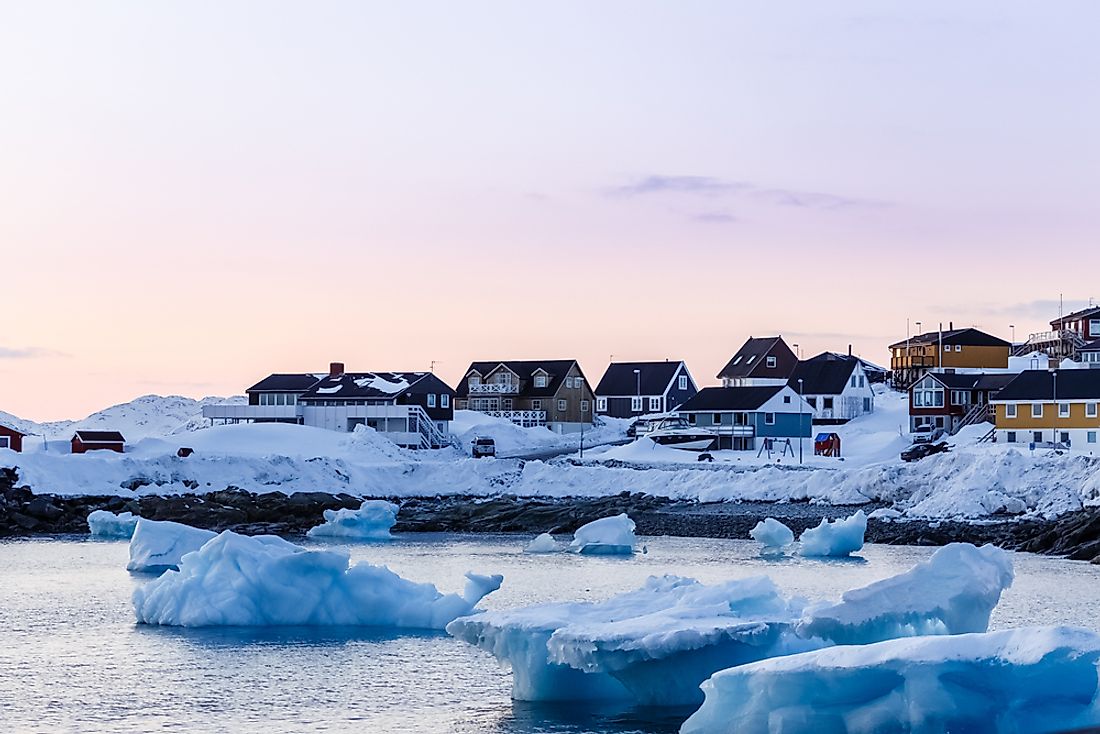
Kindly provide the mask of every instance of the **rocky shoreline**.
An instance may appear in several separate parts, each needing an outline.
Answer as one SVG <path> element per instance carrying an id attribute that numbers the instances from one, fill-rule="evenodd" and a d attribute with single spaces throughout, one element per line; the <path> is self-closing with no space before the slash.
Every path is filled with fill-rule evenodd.
<path id="1" fill-rule="evenodd" d="M 510 495 L 493 497 L 441 496 L 426 498 L 386 498 L 401 505 L 395 532 L 570 533 L 585 522 L 626 511 L 636 521 L 639 534 L 745 539 L 754 524 L 765 517 L 776 517 L 798 533 L 826 518 L 845 517 L 859 508 L 799 503 L 734 502 L 700 503 L 673 500 L 649 495 L 624 493 L 601 498 L 522 498 Z M 205 493 L 129 498 L 114 496 L 62 496 L 32 493 L 29 489 L 15 486 L 17 478 L 13 470 L 0 469 L 0 537 L 9 537 L 88 533 L 86 516 L 95 509 L 132 513 L 153 520 L 171 520 L 217 531 L 228 529 L 248 534 L 271 533 L 293 537 L 320 523 L 323 510 L 357 507 L 363 498 L 348 494 L 320 492 L 286 494 L 279 492 L 256 494 L 233 488 Z M 989 522 L 869 520 L 867 535 L 868 542 L 909 545 L 941 545 L 951 542 L 994 543 L 1004 548 L 1100 562 L 1100 508 L 1071 512 L 1050 520 L 1002 520 Z M 875 507 L 862 505 L 867 512 Z"/>

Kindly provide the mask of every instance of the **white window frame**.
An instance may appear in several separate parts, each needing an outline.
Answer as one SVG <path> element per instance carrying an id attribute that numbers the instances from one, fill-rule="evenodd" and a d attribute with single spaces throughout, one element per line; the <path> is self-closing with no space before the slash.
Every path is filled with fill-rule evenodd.
<path id="1" fill-rule="evenodd" d="M 607 397 L 597 397 L 596 400 L 597 408 L 597 412 L 606 412 L 607 408 Z"/>
<path id="2" fill-rule="evenodd" d="M 680 375 L 678 379 L 678 389 L 683 391 L 688 389 L 688 379 L 686 375 Z"/>
<path id="3" fill-rule="evenodd" d="M 651 396 L 649 399 L 649 412 L 659 412 L 661 409 L 661 399 L 658 395 L 657 397 Z"/>
<path id="4" fill-rule="evenodd" d="M 558 412 L 563 412 L 567 411 L 567 401 L 564 399 L 557 399 L 557 408 Z"/>
<path id="5" fill-rule="evenodd" d="M 542 410 L 542 403 L 541 399 L 533 399 L 531 402 L 531 406 L 532 410 L 538 411 Z"/>
<path id="6" fill-rule="evenodd" d="M 450 397 L 448 393 L 440 394 L 440 408 L 450 408 Z"/>
<path id="7" fill-rule="evenodd" d="M 1069 403 L 1058 403 L 1058 418 L 1069 418 L 1071 414 L 1071 407 Z"/>
<path id="8" fill-rule="evenodd" d="M 537 388 L 545 388 L 547 385 L 547 376 L 543 374 L 538 374 L 534 376 L 534 386 Z"/>
<path id="9" fill-rule="evenodd" d="M 1088 431 L 1086 437 L 1086 442 L 1094 444 L 1097 443 L 1097 431 Z"/>
<path id="10" fill-rule="evenodd" d="M 635 396 L 631 398 L 631 412 L 642 412 L 642 398 L 639 396 Z"/>
<path id="11" fill-rule="evenodd" d="M 432 408 L 436 408 L 436 394 L 432 393 L 427 393 L 427 407 Z"/>
<path id="12" fill-rule="evenodd" d="M 1017 418 L 1017 405 L 1014 403 L 1007 403 L 1005 406 L 1005 414 L 1006 418 L 1013 419 Z"/>
<path id="13" fill-rule="evenodd" d="M 473 387 L 481 384 L 481 379 L 480 375 L 470 375 L 467 379 L 467 383 L 468 387 Z"/>
<path id="14" fill-rule="evenodd" d="M 1031 418 L 1042 418 L 1044 413 L 1044 403 L 1031 403 Z"/>
<path id="15" fill-rule="evenodd" d="M 0 449 L 7 449 L 11 448 L 11 440 L 9 436 L 0 436 Z"/>
<path id="16" fill-rule="evenodd" d="M 775 368 L 777 365 L 777 359 L 774 355 L 770 355 L 766 357 L 766 368 Z"/>
<path id="17" fill-rule="evenodd" d="M 1089 337 L 1100 337 L 1100 319 L 1090 319 L 1088 327 Z"/>
<path id="18" fill-rule="evenodd" d="M 1094 418 L 1098 417 L 1098 405 L 1095 401 L 1091 403 L 1086 403 L 1085 411 L 1086 417 L 1090 418 Z"/>
<path id="19" fill-rule="evenodd" d="M 764 421 L 765 425 L 776 425 L 776 414 L 773 412 L 769 413 L 767 411 L 764 415 Z"/>
<path id="20" fill-rule="evenodd" d="M 1017 443 L 1017 431 L 1006 431 L 1006 443 Z"/>
<path id="21" fill-rule="evenodd" d="M 589 411 L 589 400 L 581 400 L 581 410 L 582 414 Z"/>

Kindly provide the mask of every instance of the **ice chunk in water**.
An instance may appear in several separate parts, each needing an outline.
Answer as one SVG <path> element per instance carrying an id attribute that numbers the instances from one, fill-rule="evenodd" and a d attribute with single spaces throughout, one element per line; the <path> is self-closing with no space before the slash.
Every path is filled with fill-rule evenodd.
<path id="1" fill-rule="evenodd" d="M 776 519 L 768 517 L 758 523 L 750 531 L 750 536 L 755 540 L 763 545 L 765 550 L 776 550 L 794 544 L 794 535 L 790 528 Z"/>
<path id="2" fill-rule="evenodd" d="M 799 554 L 805 556 L 843 557 L 862 548 L 867 524 L 867 518 L 863 511 L 859 510 L 849 518 L 832 521 L 825 519 L 816 527 L 805 530 L 800 537 Z"/>
<path id="3" fill-rule="evenodd" d="M 526 553 L 539 554 L 556 552 L 558 549 L 558 545 L 551 534 L 547 533 L 542 533 L 530 542 L 524 549 Z"/>
<path id="4" fill-rule="evenodd" d="M 616 516 L 598 519 L 580 527 L 575 531 L 573 540 L 570 545 L 570 550 L 585 554 L 599 554 L 604 555 L 633 554 L 635 541 L 635 523 L 624 513 Z"/>
<path id="5" fill-rule="evenodd" d="M 208 541 L 216 536 L 214 532 L 170 521 L 155 521 L 139 517 L 130 543 L 127 570 L 134 571 L 160 571 L 177 568 L 183 555 L 197 550 Z"/>
<path id="6" fill-rule="evenodd" d="M 127 512 L 116 514 L 106 510 L 95 510 L 89 514 L 87 518 L 90 534 L 94 537 L 120 539 L 128 539 L 132 537 L 139 518 L 131 513 Z"/>
<path id="7" fill-rule="evenodd" d="M 310 529 L 306 534 L 311 537 L 326 537 L 365 540 L 391 539 L 390 530 L 395 523 L 399 508 L 396 504 L 382 500 L 367 500 L 357 509 L 324 510 L 323 515 L 325 522 Z"/>

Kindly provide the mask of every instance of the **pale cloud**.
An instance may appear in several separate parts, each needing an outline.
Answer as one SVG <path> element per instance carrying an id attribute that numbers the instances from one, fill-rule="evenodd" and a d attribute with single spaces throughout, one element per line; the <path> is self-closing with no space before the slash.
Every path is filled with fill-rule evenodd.
<path id="1" fill-rule="evenodd" d="M 750 199 L 777 206 L 794 207 L 823 210 L 867 209 L 888 207 L 890 202 L 821 192 L 806 191 L 777 187 L 765 187 L 750 182 L 729 180 L 711 176 L 654 174 L 641 177 L 631 182 L 609 188 L 606 192 L 609 196 L 627 198 L 658 195 L 683 195 L 714 198 L 726 196 Z"/>

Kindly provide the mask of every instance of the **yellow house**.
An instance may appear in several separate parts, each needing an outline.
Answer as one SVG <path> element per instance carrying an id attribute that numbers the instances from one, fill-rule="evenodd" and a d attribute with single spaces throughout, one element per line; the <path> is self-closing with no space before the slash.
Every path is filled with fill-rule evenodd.
<path id="1" fill-rule="evenodd" d="M 914 336 L 890 345 L 892 378 L 895 386 L 906 388 L 932 370 L 968 369 L 973 370 L 1007 369 L 1011 346 L 1009 342 L 973 328 L 949 330 L 930 332 Z"/>
<path id="2" fill-rule="evenodd" d="M 1071 450 L 1092 453 L 1100 453 L 1100 369 L 1071 369 L 1067 370 L 1032 370 L 1023 372 L 998 393 L 990 402 L 995 406 L 996 441 L 1011 444 L 1025 444 L 1060 445 Z"/>

